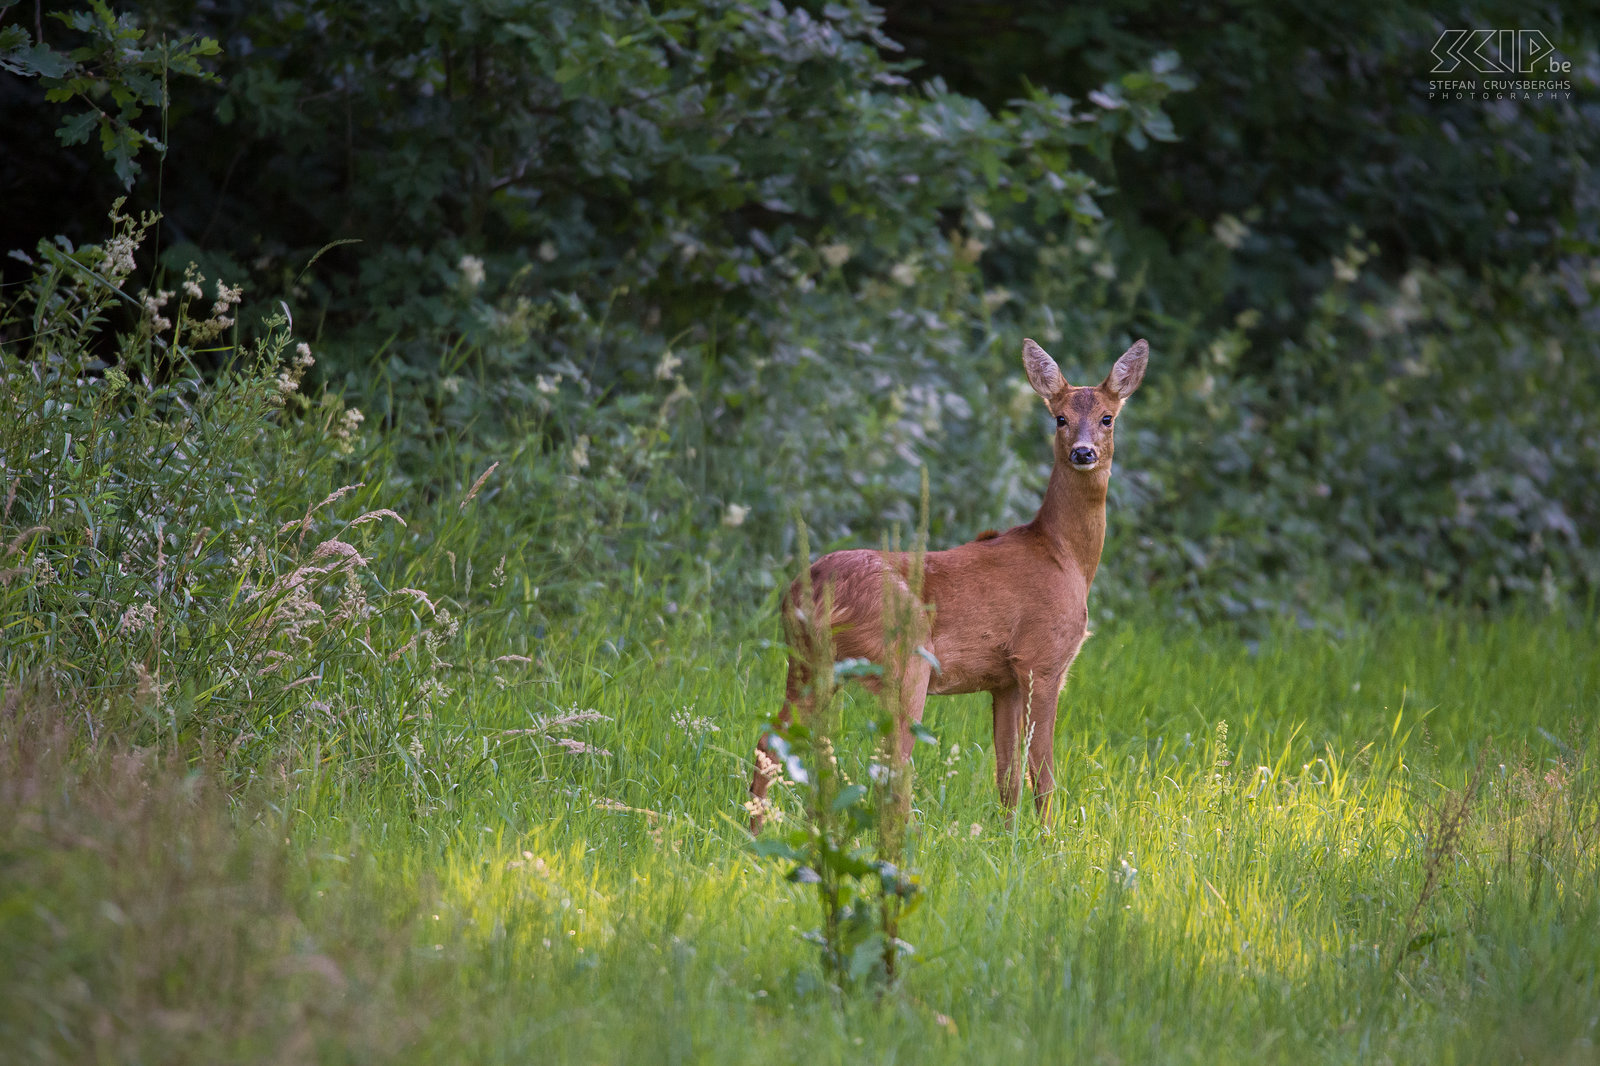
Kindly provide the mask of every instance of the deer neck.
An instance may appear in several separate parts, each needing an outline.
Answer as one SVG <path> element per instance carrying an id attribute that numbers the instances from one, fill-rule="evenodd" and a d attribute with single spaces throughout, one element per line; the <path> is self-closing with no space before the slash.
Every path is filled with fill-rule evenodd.
<path id="1" fill-rule="evenodd" d="M 1042 505 L 1032 524 L 1041 533 L 1052 554 L 1060 564 L 1081 572 L 1087 587 L 1093 580 L 1101 557 L 1106 529 L 1106 499 L 1110 473 L 1107 467 L 1086 473 L 1071 469 L 1067 464 L 1058 462 L 1053 468 Z"/>

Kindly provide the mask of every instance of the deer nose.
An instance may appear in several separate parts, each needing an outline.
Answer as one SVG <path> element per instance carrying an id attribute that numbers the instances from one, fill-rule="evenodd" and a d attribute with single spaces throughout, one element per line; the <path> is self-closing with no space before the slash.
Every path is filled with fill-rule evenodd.
<path id="1" fill-rule="evenodd" d="M 1069 458 L 1074 465 L 1093 465 L 1097 460 L 1097 454 L 1093 448 L 1080 446 L 1072 449 Z"/>

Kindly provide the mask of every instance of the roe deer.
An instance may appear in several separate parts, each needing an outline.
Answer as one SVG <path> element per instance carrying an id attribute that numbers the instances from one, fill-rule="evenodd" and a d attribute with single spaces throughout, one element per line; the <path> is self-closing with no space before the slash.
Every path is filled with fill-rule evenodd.
<path id="1" fill-rule="evenodd" d="M 1023 341 L 1023 362 L 1029 381 L 1055 419 L 1054 464 L 1040 511 L 1031 522 L 997 534 L 989 530 L 972 542 L 924 555 L 920 601 L 913 589 L 915 560 L 911 553 L 845 549 L 820 557 L 784 597 L 782 613 L 790 650 L 784 702 L 777 723 L 785 726 L 795 709 L 807 710 L 813 658 L 811 626 L 828 626 L 835 659 L 864 658 L 880 665 L 900 703 L 900 756 L 909 757 L 912 740 L 908 723 L 921 720 L 927 694 L 992 693 L 997 785 L 1002 803 L 1014 808 L 1021 792 L 1017 766 L 1019 742 L 1026 737 L 1028 771 L 1041 819 L 1046 818 L 1054 785 L 1053 740 L 1059 695 L 1069 667 L 1087 636 L 1087 596 L 1102 555 L 1115 419 L 1145 374 L 1149 344 L 1139 339 L 1115 363 L 1106 379 L 1098 386 L 1070 387 L 1053 359 L 1031 339 Z M 766 734 L 757 744 L 752 831 L 761 830 L 762 802 L 779 766 Z M 886 611 L 915 620 L 908 640 L 887 638 Z M 930 650 L 934 663 L 914 650 Z"/>

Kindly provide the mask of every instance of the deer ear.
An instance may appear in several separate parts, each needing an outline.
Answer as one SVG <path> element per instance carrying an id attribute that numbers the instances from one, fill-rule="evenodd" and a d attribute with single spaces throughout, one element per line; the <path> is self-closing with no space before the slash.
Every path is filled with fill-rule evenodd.
<path id="1" fill-rule="evenodd" d="M 1114 394 L 1118 400 L 1124 400 L 1136 390 L 1141 382 L 1146 370 L 1149 350 L 1147 340 L 1139 339 L 1117 360 L 1102 387 Z"/>
<path id="2" fill-rule="evenodd" d="M 1030 383 L 1036 392 L 1047 401 L 1051 400 L 1065 387 L 1066 383 L 1056 363 L 1037 343 L 1030 339 L 1025 339 L 1023 343 L 1023 362 Z"/>

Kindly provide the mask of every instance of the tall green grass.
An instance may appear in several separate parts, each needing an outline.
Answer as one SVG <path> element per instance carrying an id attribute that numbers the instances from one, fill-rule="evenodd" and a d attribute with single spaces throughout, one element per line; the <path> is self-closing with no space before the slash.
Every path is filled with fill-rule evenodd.
<path id="1" fill-rule="evenodd" d="M 919 751 L 911 852 L 927 893 L 906 934 L 919 947 L 893 992 L 836 1003 L 820 988 L 812 896 L 752 857 L 739 821 L 755 727 L 779 695 L 781 656 L 756 634 L 687 624 L 622 650 L 597 628 L 547 650 L 544 683 L 478 706 L 472 726 L 490 735 L 575 705 L 602 714 L 585 738 L 600 752 L 509 756 L 433 807 L 308 751 L 230 800 L 203 768 L 75 735 L 44 705 L 14 699 L 5 719 L 0 938 L 7 944 L 0 1040 L 32 1061 L 201 1061 L 313 1057 L 334 1061 L 998 1061 L 1024 1058 L 1124 1061 L 1591 1061 L 1600 999 L 1595 705 L 1600 666 L 1593 618 L 1466 616 L 1359 624 L 1340 635 L 1286 630 L 1259 644 L 1124 622 L 1087 645 L 1064 694 L 1059 817 L 1047 832 L 1028 814 L 1007 827 L 996 806 L 986 706 L 974 697 L 932 700 L 928 717 L 943 746 Z"/>
<path id="2" fill-rule="evenodd" d="M 635 1061 L 1592 1061 L 1600 1011 L 1599 790 L 1600 639 L 1594 607 L 1358 618 L 1243 637 L 1119 612 L 1083 650 L 1063 696 L 1053 821 L 1005 817 L 996 801 L 987 702 L 971 697 L 932 700 L 926 721 L 941 744 L 917 752 L 907 850 L 925 901 L 901 930 L 917 948 L 884 995 L 831 995 L 814 948 L 815 896 L 754 855 L 743 827 L 753 741 L 778 704 L 783 658 L 769 604 L 728 600 L 711 571 L 738 567 L 737 523 L 709 532 L 651 514 L 667 409 L 615 430 L 616 450 L 582 454 L 584 411 L 528 413 L 555 420 L 525 441 L 486 442 L 409 422 L 401 402 L 361 429 L 338 398 L 303 398 L 304 356 L 286 321 L 248 350 L 216 340 L 232 303 L 219 288 L 209 319 L 147 305 L 133 333 L 104 335 L 140 223 L 120 216 L 107 249 L 51 247 L 6 319 L 36 323 L 25 351 L 0 353 L 0 669 L 0 1062 Z M 840 769 L 861 782 L 874 746 L 846 690 Z M 778 788 L 777 808 L 798 819 L 801 801 Z M 636 551 L 638 520 L 663 533 Z"/>

